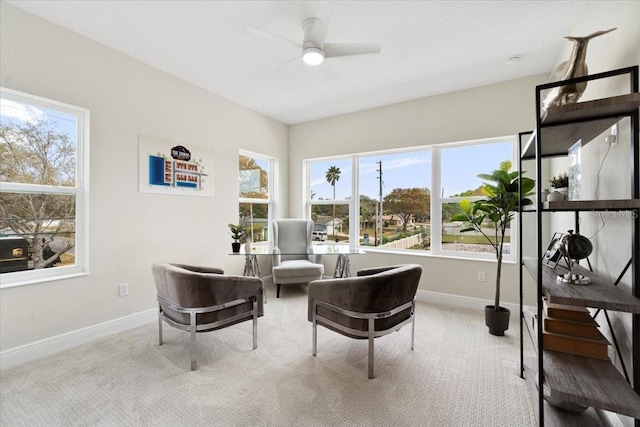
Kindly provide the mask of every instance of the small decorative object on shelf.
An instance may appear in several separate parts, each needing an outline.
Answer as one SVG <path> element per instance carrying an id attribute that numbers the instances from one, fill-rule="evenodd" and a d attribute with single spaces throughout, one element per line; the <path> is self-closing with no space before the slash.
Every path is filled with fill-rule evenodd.
<path id="1" fill-rule="evenodd" d="M 543 257 L 542 262 L 546 265 L 552 268 L 555 268 L 562 257 L 562 254 L 560 250 L 560 246 L 562 245 L 562 238 L 565 234 L 556 232 L 553 236 Z"/>
<path id="2" fill-rule="evenodd" d="M 548 201 L 561 201 L 565 200 L 568 194 L 569 180 L 568 174 L 565 172 L 558 175 L 552 177 L 548 180 L 551 186 L 551 187 L 555 189 L 548 197 Z"/>
<path id="3" fill-rule="evenodd" d="M 545 189 L 541 190 L 541 198 L 540 202 L 546 202 L 548 197 L 550 193 L 548 189 L 547 188 L 543 188 Z"/>
<path id="4" fill-rule="evenodd" d="M 569 163 L 568 174 L 568 200 L 579 200 L 581 197 L 581 154 L 582 140 L 579 140 L 568 149 L 568 159 Z"/>
<path id="5" fill-rule="evenodd" d="M 230 227 L 232 238 L 235 240 L 232 244 L 232 249 L 233 253 L 239 253 L 241 245 L 240 240 L 245 234 L 244 224 L 228 224 L 229 229 Z"/>
<path id="6" fill-rule="evenodd" d="M 592 243 L 590 242 L 588 238 L 576 233 L 574 234 L 573 230 L 568 230 L 568 234 L 564 235 L 561 239 L 559 249 L 562 255 L 566 257 L 569 265 L 569 272 L 565 274 L 557 276 L 557 280 L 563 283 L 578 285 L 582 285 L 591 283 L 591 280 L 586 276 L 575 274 L 572 272 L 574 263 L 589 256 L 593 249 Z"/>
<path id="7" fill-rule="evenodd" d="M 586 62 L 586 57 L 588 42 L 593 38 L 606 34 L 615 30 L 616 28 L 603 31 L 598 31 L 586 36 L 580 37 L 567 36 L 565 38 L 574 42 L 573 49 L 568 60 L 563 62 L 556 67 L 551 75 L 551 81 L 560 81 L 588 75 L 588 68 Z M 554 106 L 576 103 L 585 91 L 587 82 L 577 84 L 558 86 L 551 90 L 545 98 L 543 104 L 545 109 Z"/>

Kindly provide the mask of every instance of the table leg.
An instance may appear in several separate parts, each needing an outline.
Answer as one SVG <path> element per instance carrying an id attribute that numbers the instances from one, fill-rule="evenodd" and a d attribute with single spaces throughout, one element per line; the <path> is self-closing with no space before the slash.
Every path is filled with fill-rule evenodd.
<path id="1" fill-rule="evenodd" d="M 260 278 L 261 277 L 260 272 L 257 255 L 255 254 L 245 254 L 245 265 L 243 275 L 248 276 Z M 263 284 L 263 295 L 264 303 L 267 303 L 267 299 L 266 292 Z"/>
<path id="2" fill-rule="evenodd" d="M 338 257 L 334 273 L 334 278 L 345 278 L 350 277 L 350 260 L 349 255 L 345 254 L 339 254 Z"/>

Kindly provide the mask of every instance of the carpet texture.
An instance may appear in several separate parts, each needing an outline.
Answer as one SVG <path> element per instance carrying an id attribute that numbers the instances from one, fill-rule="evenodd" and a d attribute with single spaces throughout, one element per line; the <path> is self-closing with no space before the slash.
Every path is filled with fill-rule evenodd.
<path id="1" fill-rule="evenodd" d="M 319 326 L 318 333 L 318 356 L 311 356 L 312 328 L 307 319 L 306 287 L 285 286 L 279 299 L 274 298 L 274 287 L 269 287 L 265 315 L 258 322 L 258 349 L 251 351 L 251 322 L 197 336 L 199 346 L 198 371 L 189 371 L 188 334 L 165 325 L 164 346 L 157 346 L 157 323 L 153 323 L 14 368 L 0 374 L 0 425 L 5 426 L 285 426 L 536 426 L 535 420 L 524 380 L 520 379 L 517 316 L 511 316 L 512 324 L 504 337 L 490 336 L 484 323 L 484 311 L 417 303 L 415 350 L 410 350 L 411 326 L 375 340 L 375 379 L 367 380 L 367 341 L 346 338 Z"/>

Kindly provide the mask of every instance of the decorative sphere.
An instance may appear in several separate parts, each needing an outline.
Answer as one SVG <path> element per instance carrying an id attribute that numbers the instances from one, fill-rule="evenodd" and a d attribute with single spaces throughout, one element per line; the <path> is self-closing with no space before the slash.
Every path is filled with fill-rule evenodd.
<path id="1" fill-rule="evenodd" d="M 579 234 L 574 234 L 572 230 L 568 230 L 568 234 L 561 238 L 561 243 L 559 250 L 562 255 L 570 259 L 577 260 L 587 258 L 592 252 L 593 246 L 589 239 Z"/>

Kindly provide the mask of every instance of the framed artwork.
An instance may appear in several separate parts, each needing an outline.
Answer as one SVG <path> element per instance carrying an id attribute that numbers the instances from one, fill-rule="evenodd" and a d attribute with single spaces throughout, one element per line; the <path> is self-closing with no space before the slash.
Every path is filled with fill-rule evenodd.
<path id="1" fill-rule="evenodd" d="M 581 144 L 582 140 L 579 140 L 568 149 L 568 159 L 569 163 L 568 174 L 569 185 L 568 200 L 579 200 L 581 197 Z"/>
<path id="2" fill-rule="evenodd" d="M 138 143 L 139 147 L 139 191 L 147 193 L 213 197 L 214 193 L 213 166 L 213 155 L 211 151 L 192 145 L 183 144 L 148 135 L 140 134 Z"/>
<path id="3" fill-rule="evenodd" d="M 561 240 L 565 233 L 554 233 L 554 234 L 549 244 L 547 249 L 544 254 L 542 259 L 542 263 L 552 268 L 555 268 L 562 257 L 560 250 Z"/>

